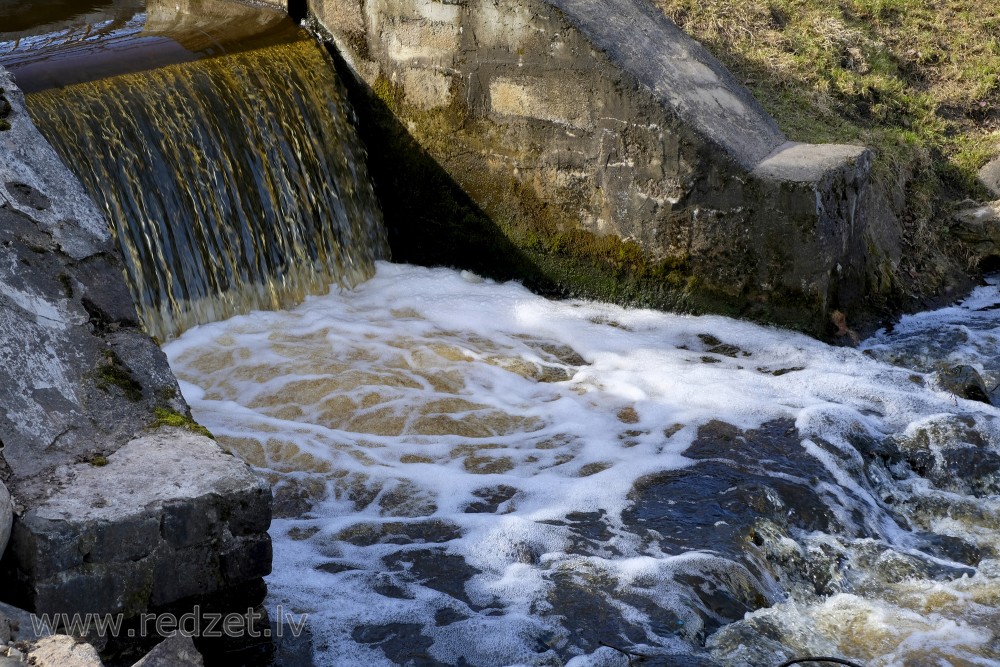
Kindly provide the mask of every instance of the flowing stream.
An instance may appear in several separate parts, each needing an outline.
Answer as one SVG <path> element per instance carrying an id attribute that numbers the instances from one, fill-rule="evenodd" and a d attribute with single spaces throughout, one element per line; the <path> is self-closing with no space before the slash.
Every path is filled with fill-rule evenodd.
<path id="1" fill-rule="evenodd" d="M 195 328 L 165 347 L 197 419 L 271 480 L 278 500 L 271 602 L 309 614 L 321 665 L 626 665 L 625 650 L 658 665 L 773 665 L 799 655 L 840 655 L 866 665 L 1000 665 L 1000 563 L 996 555 L 1000 525 L 1000 413 L 991 406 L 958 398 L 936 387 L 934 362 L 995 365 L 1000 328 L 998 287 L 982 287 L 963 306 L 904 319 L 894 332 L 866 341 L 861 350 L 832 347 L 798 334 L 719 317 L 691 317 L 577 301 L 551 302 L 513 284 L 496 284 L 450 270 L 380 264 L 376 276 L 352 291 L 334 291 L 285 312 L 261 312 Z"/>
<path id="2" fill-rule="evenodd" d="M 41 28 L 12 23 L 0 36 L 0 60 L 16 71 L 36 121 L 113 221 L 143 321 L 164 346 L 197 420 L 271 481 L 275 492 L 274 559 L 269 605 L 308 615 L 319 665 L 771 666 L 802 655 L 835 655 L 869 666 L 1000 665 L 1000 412 L 989 404 L 960 399 L 942 388 L 942 370 L 964 363 L 981 372 L 989 388 L 1000 382 L 1000 288 L 984 285 L 958 306 L 910 317 L 854 349 L 836 348 L 795 333 L 719 317 L 691 317 L 577 301 L 555 301 L 458 271 L 387 264 L 384 234 L 346 102 L 325 53 L 286 19 L 213 0 L 59 2 L 60 12 Z"/>

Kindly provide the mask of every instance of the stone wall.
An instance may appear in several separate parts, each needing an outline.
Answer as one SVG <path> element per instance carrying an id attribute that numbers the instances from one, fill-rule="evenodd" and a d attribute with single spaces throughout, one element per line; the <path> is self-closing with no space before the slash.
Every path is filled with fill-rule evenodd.
<path id="1" fill-rule="evenodd" d="M 753 98 L 704 48 L 687 37 L 646 0 L 599 3 L 592 0 L 524 0 L 502 3 L 491 0 L 310 0 L 310 8 L 343 59 L 343 69 L 357 78 L 353 96 L 383 202 L 396 260 L 460 265 L 505 277 L 519 277 L 544 290 L 672 308 L 719 312 L 778 321 L 821 334 L 828 331 L 830 311 L 840 309 L 856 320 L 877 310 L 899 253 L 895 221 L 870 183 L 871 156 L 864 147 L 791 144 Z M 427 212 L 427 190 L 454 201 Z M 456 185 L 457 194 L 443 192 L 442 177 Z"/>
<path id="2" fill-rule="evenodd" d="M 0 67 L 0 86 L 9 106 L 0 133 L 0 485 L 6 485 L 12 497 L 13 523 L 10 542 L 0 565 L 0 598 L 39 612 L 120 612 L 129 615 L 227 595 L 240 602 L 232 609 L 244 612 L 263 598 L 262 577 L 270 571 L 270 490 L 244 463 L 226 453 L 193 421 L 161 349 L 140 327 L 105 220 L 28 118 L 21 93 Z M 0 497 L 0 547 L 5 542 L 4 501 Z"/>

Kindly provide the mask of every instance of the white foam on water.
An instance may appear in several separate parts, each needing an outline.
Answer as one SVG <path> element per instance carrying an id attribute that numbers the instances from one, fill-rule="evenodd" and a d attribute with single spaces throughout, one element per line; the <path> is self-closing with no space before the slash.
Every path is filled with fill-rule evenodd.
<path id="1" fill-rule="evenodd" d="M 695 317 L 578 301 L 549 301 L 515 284 L 498 284 L 454 271 L 380 263 L 375 277 L 352 291 L 333 291 L 288 311 L 256 313 L 192 329 L 164 347 L 196 419 L 268 477 L 275 488 L 279 516 L 272 526 L 275 571 L 268 580 L 272 602 L 310 614 L 319 665 L 389 665 L 400 641 L 426 664 L 515 665 L 568 664 L 576 667 L 621 664 L 622 655 L 595 642 L 583 651 L 552 596 L 569 580 L 592 592 L 646 638 L 620 639 L 651 654 L 679 653 L 705 629 L 671 583 L 678 574 L 706 568 L 734 586 L 762 592 L 769 604 L 786 604 L 775 581 L 758 581 L 745 568 L 711 553 L 669 554 L 624 528 L 620 519 L 638 479 L 694 464 L 684 455 L 702 426 L 716 419 L 749 430 L 776 419 L 794 420 L 807 453 L 819 460 L 837 482 L 822 488 L 841 524 L 863 518 L 872 534 L 905 549 L 909 536 L 857 478 L 863 462 L 849 439 L 859 433 L 877 438 L 905 431 L 931 415 L 998 416 L 997 409 L 937 390 L 926 373 L 883 363 L 858 349 L 835 348 L 797 333 L 719 317 Z M 981 646 L 984 630 L 948 618 L 889 648 L 879 664 L 898 664 L 929 646 Z M 958 321 L 1000 297 L 975 292 L 960 308 L 904 319 L 893 335 Z M 431 579 L 419 561 L 431 552 L 455 568 L 454 577 Z M 606 532 L 583 539 L 573 522 L 580 513 L 597 513 Z M 665 633 L 642 600 L 677 614 L 677 629 Z M 885 333 L 867 347 L 887 351 L 894 342 Z M 973 347 L 988 345 L 978 332 Z"/>

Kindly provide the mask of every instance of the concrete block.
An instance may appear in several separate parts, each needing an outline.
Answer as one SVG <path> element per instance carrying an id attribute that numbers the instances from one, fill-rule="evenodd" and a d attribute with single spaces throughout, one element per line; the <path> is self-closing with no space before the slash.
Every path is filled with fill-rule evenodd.
<path id="1" fill-rule="evenodd" d="M 833 170 L 851 169 L 860 164 L 866 154 L 871 153 L 863 146 L 836 144 L 807 144 L 786 141 L 757 165 L 752 172 L 755 177 L 780 181 L 803 183 L 817 183 Z"/>
<path id="2" fill-rule="evenodd" d="M 416 68 L 410 68 L 403 72 L 402 81 L 405 97 L 407 102 L 424 109 L 431 109 L 447 106 L 451 101 L 451 88 L 452 80 L 450 76 L 433 70 Z"/>
<path id="3" fill-rule="evenodd" d="M 494 79 L 489 83 L 490 107 L 492 112 L 502 116 L 529 118 L 557 123 L 580 129 L 593 129 L 596 109 L 588 98 L 589 87 L 572 75 L 562 73 L 546 77 L 511 77 L 501 76 Z"/>

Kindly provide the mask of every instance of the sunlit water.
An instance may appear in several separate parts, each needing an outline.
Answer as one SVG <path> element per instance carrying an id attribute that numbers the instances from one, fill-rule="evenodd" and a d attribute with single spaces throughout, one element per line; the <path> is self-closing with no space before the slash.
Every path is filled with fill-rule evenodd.
<path id="1" fill-rule="evenodd" d="M 624 650 L 646 656 L 646 665 L 773 665 L 799 654 L 834 654 L 873 665 L 1000 665 L 1000 563 L 997 559 L 1000 508 L 994 459 L 1000 461 L 998 410 L 936 389 L 932 358 L 984 367 L 996 359 L 1000 316 L 988 307 L 1000 301 L 996 287 L 981 287 L 964 306 L 911 318 L 857 350 L 831 347 L 801 335 L 720 317 L 691 317 L 577 301 L 548 301 L 514 284 L 496 284 L 457 272 L 380 263 L 375 278 L 354 289 L 311 298 L 290 311 L 261 312 L 195 328 L 164 347 L 197 419 L 271 480 L 276 496 L 274 572 L 269 579 L 271 601 L 310 615 L 319 665 L 626 665 Z M 928 344 L 926 333 L 951 331 Z"/>

